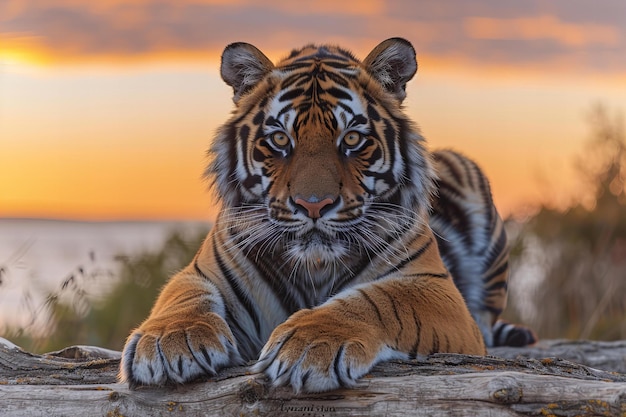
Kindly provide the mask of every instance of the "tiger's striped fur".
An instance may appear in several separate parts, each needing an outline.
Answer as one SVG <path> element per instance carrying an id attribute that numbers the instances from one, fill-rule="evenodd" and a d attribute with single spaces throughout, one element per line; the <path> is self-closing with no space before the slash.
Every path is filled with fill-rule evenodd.
<path id="1" fill-rule="evenodd" d="M 433 199 L 429 222 L 437 238 L 443 261 L 453 277 L 455 283 L 463 295 L 468 307 L 480 328 L 487 346 L 521 345 L 532 344 L 537 340 L 532 331 L 522 326 L 513 325 L 497 320 L 505 308 L 507 299 L 507 285 L 509 272 L 507 238 L 503 223 L 493 204 L 489 182 L 480 169 L 473 161 L 454 151 L 446 150 L 433 152 L 438 175 L 436 182 L 437 194 Z"/>
<path id="2" fill-rule="evenodd" d="M 266 373 L 276 385 L 291 384 L 295 390 L 320 391 L 352 385 L 377 362 L 435 352 L 456 352 L 481 355 L 486 353 L 482 330 L 489 344 L 490 324 L 504 305 L 506 293 L 506 248 L 500 221 L 495 212 L 484 178 L 478 169 L 459 169 L 459 164 L 473 164 L 459 155 L 449 152 L 429 154 L 417 129 L 401 110 L 406 84 L 417 70 L 415 52 L 408 41 L 396 37 L 379 44 L 362 62 L 340 47 L 310 45 L 296 51 L 275 65 L 251 44 L 230 44 L 222 55 L 221 77 L 233 88 L 236 107 L 230 120 L 221 127 L 211 149 L 213 161 L 207 170 L 224 208 L 192 263 L 167 283 L 148 318 L 129 336 L 122 357 L 120 377 L 131 385 L 182 383 L 258 357 L 255 369 Z M 490 262 L 477 268 L 478 256 L 473 251 L 487 248 L 479 262 Z M 448 270 L 458 272 L 460 293 Z M 433 225 L 437 240 L 428 222 L 433 202 Z M 453 198 L 456 191 L 466 200 Z M 469 310 L 480 322 L 480 330 Z"/>

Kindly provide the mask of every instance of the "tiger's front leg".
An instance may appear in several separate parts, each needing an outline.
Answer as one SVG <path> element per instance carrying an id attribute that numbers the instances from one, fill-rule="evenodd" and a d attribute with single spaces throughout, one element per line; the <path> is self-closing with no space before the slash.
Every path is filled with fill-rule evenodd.
<path id="1" fill-rule="evenodd" d="M 120 380 L 129 384 L 131 388 L 140 385 L 163 385 L 169 383 L 184 383 L 195 379 L 203 375 L 214 375 L 221 368 L 240 364 L 242 361 L 238 352 L 235 339 L 228 325 L 224 319 L 224 307 L 218 292 L 213 284 L 188 270 L 174 276 L 163 290 L 150 315 L 128 338 L 123 351 L 120 369 Z"/>
<path id="2" fill-rule="evenodd" d="M 275 385 L 291 384 L 295 391 L 317 392 L 352 386 L 376 364 L 384 360 L 413 358 L 419 354 L 429 354 L 435 352 L 449 352 L 482 355 L 487 354 L 481 333 L 450 278 L 429 277 L 416 279 L 411 277 L 390 279 L 360 286 L 339 294 L 324 304 L 313 309 L 302 310 L 294 314 L 285 322 L 276 328 L 261 353 L 259 361 L 255 366 L 255 371 L 264 371 Z"/>

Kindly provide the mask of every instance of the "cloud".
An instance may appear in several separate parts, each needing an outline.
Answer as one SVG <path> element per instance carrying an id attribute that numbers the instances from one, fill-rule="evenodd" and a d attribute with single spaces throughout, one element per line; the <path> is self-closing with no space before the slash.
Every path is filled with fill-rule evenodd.
<path id="1" fill-rule="evenodd" d="M 622 0 L 605 0 L 601 3 L 576 0 L 506 2 L 494 0 L 453 0 L 445 2 L 398 0 L 391 2 L 380 0 L 323 0 L 315 2 L 232 0 L 111 0 L 92 2 L 81 0 L 6 0 L 0 4 L 0 58 L 25 53 L 23 48 L 57 62 L 102 59 L 130 60 L 154 57 L 187 56 L 197 59 L 217 58 L 226 44 L 236 41 L 247 41 L 255 44 L 274 58 L 287 53 L 290 49 L 312 41 L 340 43 L 363 56 L 379 41 L 392 36 L 405 36 L 414 43 L 419 54 L 434 59 L 460 59 L 479 65 L 492 64 L 533 66 L 566 64 L 576 66 L 581 70 L 624 72 L 626 67 L 626 3 Z"/>
<path id="2" fill-rule="evenodd" d="M 552 16 L 543 15 L 537 17 L 523 18 L 501 19 L 478 17 L 469 17 L 465 19 L 464 26 L 469 38 L 494 40 L 494 39 L 532 41 L 554 40 L 565 47 L 592 47 L 596 45 L 614 47 L 620 44 L 620 31 L 615 27 L 592 24 L 577 24 L 565 23 Z"/>

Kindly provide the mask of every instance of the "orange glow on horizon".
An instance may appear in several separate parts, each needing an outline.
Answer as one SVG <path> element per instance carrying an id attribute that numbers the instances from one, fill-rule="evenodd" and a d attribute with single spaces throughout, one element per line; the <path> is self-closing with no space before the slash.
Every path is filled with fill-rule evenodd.
<path id="1" fill-rule="evenodd" d="M 209 188 L 209 184 L 201 179 L 204 163 L 201 150 L 197 156 L 193 149 L 180 154 L 164 151 L 151 152 L 147 155 L 139 149 L 133 152 L 127 150 L 124 155 L 116 154 L 113 148 L 107 153 L 97 149 L 97 158 L 91 157 L 87 151 L 62 149 L 52 149 L 40 154 L 32 154 L 22 159 L 2 161 L 3 180 L 0 186 L 0 217 L 35 217 L 91 220 L 156 219 L 166 220 L 175 219 L 200 220 L 214 218 L 218 207 Z"/>
<path id="2" fill-rule="evenodd" d="M 22 65 L 27 65 L 41 67 L 48 65 L 52 61 L 51 54 L 43 49 L 35 36 L 7 36 L 7 34 L 0 34 L 0 60 L 5 66 Z"/>
<path id="3" fill-rule="evenodd" d="M 209 51 L 165 49 L 142 54 L 122 54 L 116 53 L 106 54 L 102 53 L 90 55 L 76 54 L 51 49 L 37 41 L 36 37 L 21 37 L 12 39 L 0 39 L 0 61 L 6 65 L 6 69 L 10 70 L 14 67 L 55 68 L 62 68 L 72 72 L 80 71 L 90 67 L 106 67 L 119 70 L 128 69 L 135 71 L 142 68 L 153 66 L 168 67 L 177 67 L 184 66 L 188 67 L 203 66 L 216 67 L 219 63 L 221 51 Z"/>

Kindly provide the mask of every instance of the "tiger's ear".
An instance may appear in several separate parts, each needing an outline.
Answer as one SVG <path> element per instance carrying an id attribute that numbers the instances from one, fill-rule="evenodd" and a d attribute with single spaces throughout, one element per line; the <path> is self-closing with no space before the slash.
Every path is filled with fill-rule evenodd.
<path id="1" fill-rule="evenodd" d="M 386 90 L 392 93 L 401 101 L 406 97 L 406 84 L 415 74 L 417 70 L 417 63 L 415 51 L 411 43 L 402 38 L 391 38 L 382 42 L 372 50 L 363 62 L 370 74 L 381 83 Z"/>
<path id="2" fill-rule="evenodd" d="M 234 89 L 233 101 L 237 103 L 241 97 L 253 87 L 267 74 L 275 67 L 272 63 L 259 49 L 249 43 L 240 42 L 231 44 L 226 47 L 222 55 L 220 72 L 223 80 Z"/>

